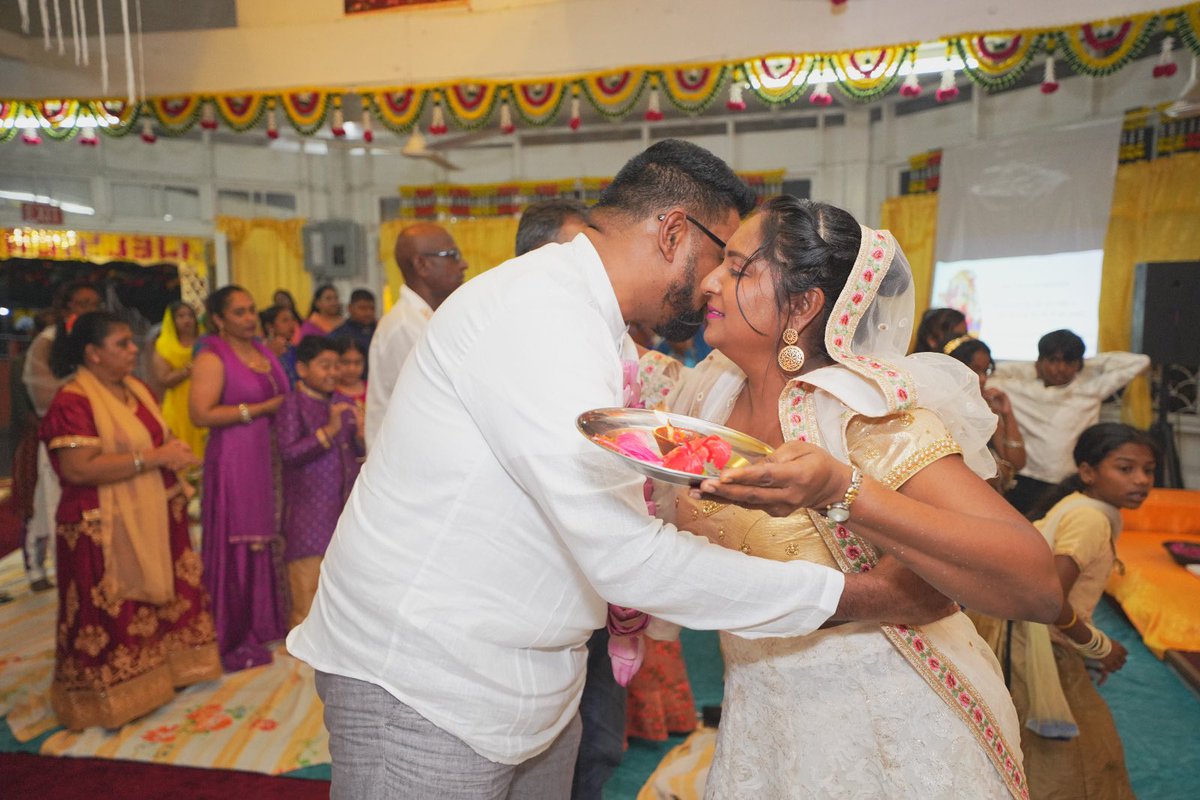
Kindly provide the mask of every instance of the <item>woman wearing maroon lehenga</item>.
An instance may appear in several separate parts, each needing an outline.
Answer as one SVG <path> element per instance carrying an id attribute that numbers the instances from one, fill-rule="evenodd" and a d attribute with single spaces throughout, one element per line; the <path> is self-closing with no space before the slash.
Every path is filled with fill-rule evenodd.
<path id="1" fill-rule="evenodd" d="M 56 518 L 59 602 L 52 704 L 60 722 L 73 731 L 96 725 L 114 729 L 171 701 L 176 688 L 219 677 L 221 670 L 208 596 L 201 584 L 201 561 L 189 544 L 184 487 L 173 471 L 195 464 L 195 458 L 185 443 L 171 438 L 149 389 L 130 376 L 138 353 L 129 327 L 111 314 L 96 312 L 80 317 L 63 343 L 57 343 L 53 363 L 60 376 L 78 367 L 73 378 L 57 393 L 39 430 L 63 487 Z"/>
<path id="2" fill-rule="evenodd" d="M 284 639 L 287 630 L 283 586 L 281 581 L 271 419 L 290 386 L 280 363 L 256 337 L 257 321 L 253 300 L 242 288 L 228 285 L 208 298 L 208 314 L 220 333 L 206 338 L 194 363 L 189 408 L 194 424 L 210 428 L 204 462 L 202 500 L 202 552 L 206 585 L 212 597 L 222 659 L 227 672 L 270 663 L 272 657 L 268 644 Z"/>

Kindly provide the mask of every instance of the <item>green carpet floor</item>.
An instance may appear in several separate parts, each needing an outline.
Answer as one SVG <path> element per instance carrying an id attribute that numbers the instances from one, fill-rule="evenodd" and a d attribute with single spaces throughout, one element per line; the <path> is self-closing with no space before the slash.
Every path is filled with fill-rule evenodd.
<path id="1" fill-rule="evenodd" d="M 1127 665 L 1099 688 L 1113 714 L 1125 748 L 1127 765 L 1135 792 L 1140 800 L 1193 800 L 1200 795 L 1200 701 L 1172 670 L 1146 650 L 1139 636 L 1120 613 L 1101 602 L 1094 619 L 1096 623 L 1129 650 Z M 718 703 L 722 695 L 722 665 L 716 633 L 684 631 L 683 650 L 698 707 Z M 665 753 L 685 738 L 677 737 L 661 744 L 632 739 L 624 761 L 605 787 L 605 800 L 633 800 Z"/>
<path id="2" fill-rule="evenodd" d="M 1101 688 L 1101 693 L 1110 705 L 1126 750 L 1126 758 L 1133 785 L 1140 800 L 1192 800 L 1200 794 L 1200 701 L 1167 666 L 1143 647 L 1139 636 L 1121 615 L 1102 602 L 1096 613 L 1097 624 L 1129 649 L 1128 664 Z M 683 648 L 697 706 L 720 704 L 722 696 L 722 666 L 716 633 L 683 631 Z M 684 739 L 677 736 L 661 744 L 632 739 L 624 761 L 605 788 L 605 800 L 632 800 L 666 752 Z M 0 752 L 37 752 L 49 733 L 23 744 L 16 741 L 6 721 L 0 721 Z M 288 774 L 294 777 L 329 779 L 329 765 L 318 765 Z"/>

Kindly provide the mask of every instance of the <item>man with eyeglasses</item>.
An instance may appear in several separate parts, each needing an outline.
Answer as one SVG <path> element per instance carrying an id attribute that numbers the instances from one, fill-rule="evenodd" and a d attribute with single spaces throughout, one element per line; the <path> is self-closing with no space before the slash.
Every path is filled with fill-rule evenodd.
<path id="1" fill-rule="evenodd" d="M 724 242 L 754 205 L 754 195 L 720 159 L 694 144 L 664 139 L 626 163 L 591 211 L 589 228 L 566 244 L 548 245 L 482 274 L 443 304 L 406 362 L 328 551 L 311 613 L 288 637 L 288 650 L 314 667 L 330 738 L 333 800 L 402 797 L 460 800 L 569 797 L 580 734 L 578 707 L 584 680 L 587 639 L 605 620 L 606 600 L 688 627 L 725 630 L 749 638 L 804 635 L 835 618 L 920 623 L 943 616 L 947 601 L 930 589 L 883 567 L 851 576 L 811 562 L 760 560 L 708 542 L 647 515 L 642 478 L 578 435 L 574 421 L 583 410 L 623 405 L 625 361 L 637 358 L 626 325 L 641 321 L 668 338 L 682 338 L 699 327 L 703 304 L 699 278 L 724 263 Z"/>
<path id="2" fill-rule="evenodd" d="M 424 332 L 433 313 L 450 294 L 462 284 L 467 266 L 453 238 L 444 228 L 435 224 L 418 222 L 400 231 L 395 247 L 395 258 L 404 279 L 397 302 L 379 322 L 369 347 L 368 362 L 372 368 L 367 388 L 364 438 L 369 451 L 379 429 L 392 392 L 406 358 Z"/>

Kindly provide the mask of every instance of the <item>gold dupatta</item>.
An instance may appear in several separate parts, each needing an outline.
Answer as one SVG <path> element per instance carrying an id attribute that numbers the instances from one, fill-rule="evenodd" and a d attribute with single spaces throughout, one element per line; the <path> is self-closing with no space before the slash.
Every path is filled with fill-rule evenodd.
<path id="1" fill-rule="evenodd" d="M 100 586 L 108 601 L 133 600 L 162 605 L 174 598 L 174 575 L 169 541 L 167 497 L 160 469 L 149 469 L 129 479 L 98 485 L 101 541 L 104 560 L 104 574 Z M 150 433 L 134 411 L 115 397 L 86 366 L 80 366 L 71 383 L 89 402 L 104 454 L 146 452 L 154 447 Z M 150 411 L 166 434 L 168 429 L 150 392 L 138 381 L 125 377 L 123 386 Z"/>

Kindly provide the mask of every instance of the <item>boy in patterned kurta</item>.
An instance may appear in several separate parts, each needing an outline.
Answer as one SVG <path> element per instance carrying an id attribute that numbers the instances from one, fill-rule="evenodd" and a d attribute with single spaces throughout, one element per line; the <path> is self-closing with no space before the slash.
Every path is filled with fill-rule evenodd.
<path id="1" fill-rule="evenodd" d="M 297 369 L 299 380 L 294 391 L 286 397 L 274 419 L 274 423 L 282 465 L 283 508 L 282 527 L 292 604 L 290 627 L 299 624 L 307 615 L 316 591 L 321 561 L 358 473 L 365 452 L 361 414 L 352 403 L 341 401 L 334 394 L 337 382 L 338 352 L 333 342 L 325 337 L 305 336 L 297 348 Z"/>

